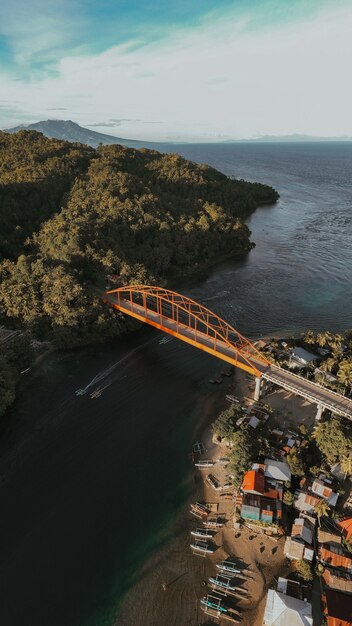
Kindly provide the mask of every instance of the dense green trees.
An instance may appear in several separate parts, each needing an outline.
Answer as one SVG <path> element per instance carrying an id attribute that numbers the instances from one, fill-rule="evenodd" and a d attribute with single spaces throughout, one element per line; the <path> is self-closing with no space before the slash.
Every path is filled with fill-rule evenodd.
<path id="1" fill-rule="evenodd" d="M 342 420 L 336 417 L 333 417 L 324 422 L 320 422 L 316 427 L 313 434 L 318 448 L 325 457 L 330 465 L 352 455 L 352 434 L 350 426 L 346 424 L 344 424 Z"/>
<path id="2" fill-rule="evenodd" d="M 228 467 L 228 471 L 232 478 L 233 483 L 236 489 L 241 485 L 244 473 L 249 469 L 257 457 L 259 446 L 258 440 L 253 438 L 253 431 L 252 427 L 246 424 L 242 424 L 232 435 L 231 439 L 232 445 L 230 456 L 230 461 Z"/>
<path id="3" fill-rule="evenodd" d="M 91 159 L 96 155 L 92 148 L 46 138 L 39 133 L 32 131 L 23 131 L 13 134 L 0 132 L 0 259 L 5 257 L 15 259 L 21 252 L 26 238 L 39 228 L 40 224 L 58 210 L 64 200 L 64 196 L 76 176 L 85 172 Z"/>
<path id="4" fill-rule="evenodd" d="M 232 180 L 209 166 L 192 163 L 175 154 L 163 154 L 147 149 L 135 150 L 116 145 L 101 147 L 95 150 L 87 146 L 49 139 L 34 131 L 21 131 L 13 135 L 0 131 L 0 323 L 32 332 L 36 337 L 51 340 L 60 346 L 71 346 L 104 339 L 111 334 L 119 334 L 123 320 L 101 303 L 91 288 L 95 284 L 105 287 L 109 273 L 119 274 L 121 283 L 163 283 L 172 277 L 190 274 L 205 268 L 221 257 L 246 253 L 252 247 L 249 230 L 242 220 L 259 204 L 275 202 L 278 196 L 276 191 L 264 185 Z M 14 396 L 14 385 L 18 375 L 16 366 L 1 352 L 0 412 L 10 403 Z"/>
<path id="5" fill-rule="evenodd" d="M 89 282 L 105 286 L 108 274 L 119 274 L 122 284 L 137 282 L 163 282 L 172 276 L 184 275 L 206 267 L 220 257 L 247 252 L 251 247 L 249 230 L 241 219 L 259 203 L 275 201 L 278 194 L 269 187 L 232 180 L 210 167 L 189 162 L 177 155 L 163 154 L 146 149 L 136 150 L 117 145 L 101 147 L 97 150 L 76 144 L 47 139 L 39 133 L 22 131 L 14 135 L 0 133 L 0 149 L 3 160 L 0 169 L 0 183 L 11 202 L 0 206 L 1 237 L 0 250 L 5 258 L 0 266 L 0 307 L 12 324 L 21 324 L 46 338 L 58 338 L 65 343 L 79 343 L 107 331 L 111 317 L 87 286 Z M 16 185 L 24 190 L 24 196 L 18 193 Z"/>
<path id="6" fill-rule="evenodd" d="M 212 426 L 212 430 L 215 435 L 226 440 L 230 441 L 236 429 L 236 420 L 240 417 L 241 413 L 240 407 L 239 409 L 233 403 L 229 408 L 220 413 L 219 417 L 213 422 Z"/>

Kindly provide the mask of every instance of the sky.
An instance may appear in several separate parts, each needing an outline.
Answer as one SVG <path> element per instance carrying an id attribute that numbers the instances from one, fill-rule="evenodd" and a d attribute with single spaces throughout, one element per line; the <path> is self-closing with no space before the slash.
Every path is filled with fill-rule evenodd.
<path id="1" fill-rule="evenodd" d="M 317 136 L 352 136 L 352 87 L 350 64 L 352 57 L 352 0 L 41 0 L 0 0 L 0 129 L 47 119 L 69 119 L 95 130 L 116 136 L 148 140 L 220 141 L 271 135 L 306 134 Z"/>

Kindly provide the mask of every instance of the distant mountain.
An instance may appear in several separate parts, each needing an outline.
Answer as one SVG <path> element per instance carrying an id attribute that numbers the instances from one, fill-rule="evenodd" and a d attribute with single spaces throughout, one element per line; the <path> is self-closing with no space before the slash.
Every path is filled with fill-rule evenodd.
<path id="1" fill-rule="evenodd" d="M 34 130 L 40 132 L 48 138 L 54 138 L 71 142 L 77 142 L 89 145 L 95 148 L 100 144 L 119 144 L 131 147 L 140 147 L 149 143 L 117 137 L 104 134 L 85 128 L 70 120 L 47 120 L 41 121 L 27 125 L 21 125 L 10 129 L 6 129 L 6 132 L 13 133 L 23 130 Z"/>
<path id="2" fill-rule="evenodd" d="M 301 134 L 293 134 L 289 135 L 277 136 L 267 135 L 263 135 L 256 138 L 246 139 L 232 139 L 224 141 L 223 143 L 236 143 L 240 142 L 245 143 L 251 142 L 252 143 L 256 142 L 265 143 L 282 143 L 287 142 L 291 143 L 300 142 L 329 142 L 352 141 L 352 137 L 347 136 L 331 137 L 325 137 L 313 136 Z"/>

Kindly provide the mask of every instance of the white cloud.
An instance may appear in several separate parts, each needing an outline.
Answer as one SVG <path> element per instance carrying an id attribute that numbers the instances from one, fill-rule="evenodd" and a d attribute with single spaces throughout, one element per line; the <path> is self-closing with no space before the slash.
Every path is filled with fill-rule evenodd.
<path id="1" fill-rule="evenodd" d="M 94 124 L 98 120 L 127 119 L 119 128 L 120 135 L 148 139 L 183 138 L 246 137 L 261 134 L 306 133 L 316 135 L 352 135 L 351 105 L 352 89 L 349 77 L 349 62 L 352 57 L 352 8 L 324 10 L 309 20 L 270 29 L 246 32 L 245 23 L 227 18 L 213 25 L 208 24 L 191 31 L 175 31 L 167 41 L 139 48 L 134 44 L 119 46 L 94 56 L 64 58 L 59 64 L 58 75 L 29 83 L 11 82 L 5 75 L 2 79 L 2 94 L 6 99 L 19 101 L 31 117 L 43 118 L 48 108 L 66 108 L 65 116 L 83 124 Z M 144 124 L 155 120 L 162 121 L 160 125 Z"/>

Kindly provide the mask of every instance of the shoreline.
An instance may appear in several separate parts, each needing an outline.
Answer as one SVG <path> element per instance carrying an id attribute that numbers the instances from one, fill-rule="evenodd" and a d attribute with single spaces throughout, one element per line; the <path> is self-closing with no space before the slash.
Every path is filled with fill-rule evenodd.
<path id="1" fill-rule="evenodd" d="M 253 577 L 248 586 L 251 596 L 240 601 L 239 605 L 244 612 L 241 621 L 242 626 L 261 626 L 267 589 L 275 576 L 280 575 L 285 568 L 283 554 L 284 538 L 275 539 L 255 532 L 244 527 L 237 531 L 233 528 L 233 500 L 221 500 L 219 512 L 225 513 L 228 520 L 226 526 L 217 533 L 214 540 L 218 548 L 215 553 L 205 558 L 195 556 L 190 549 L 190 532 L 202 524 L 189 514 L 190 504 L 197 501 L 208 502 L 220 501 L 220 497 L 214 497 L 214 490 L 204 482 L 206 473 L 199 470 L 190 462 L 185 479 L 192 489 L 185 503 L 181 507 L 169 529 L 169 539 L 152 553 L 147 562 L 142 565 L 138 571 L 136 581 L 126 593 L 117 610 L 113 626 L 128 626 L 139 623 L 140 607 L 143 606 L 143 626 L 158 626 L 188 624 L 196 625 L 209 623 L 201 609 L 199 600 L 203 597 L 206 591 L 205 581 L 216 572 L 215 563 L 223 560 L 232 555 L 246 562 L 252 568 L 254 563 Z M 245 373 L 237 370 L 228 381 L 223 380 L 222 399 L 218 398 L 219 393 L 214 394 L 214 410 L 193 427 L 190 445 L 198 440 L 206 444 L 208 458 L 218 458 L 224 455 L 225 449 L 212 442 L 211 425 L 215 418 L 227 405 L 225 398 L 226 393 L 233 393 L 240 397 L 248 396 L 249 388 Z M 270 551 L 270 564 L 267 556 Z"/>

